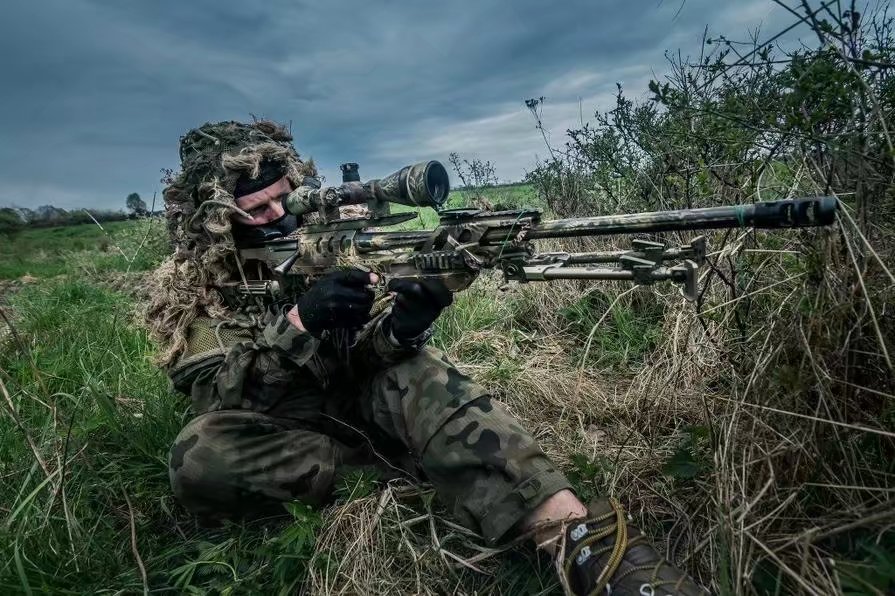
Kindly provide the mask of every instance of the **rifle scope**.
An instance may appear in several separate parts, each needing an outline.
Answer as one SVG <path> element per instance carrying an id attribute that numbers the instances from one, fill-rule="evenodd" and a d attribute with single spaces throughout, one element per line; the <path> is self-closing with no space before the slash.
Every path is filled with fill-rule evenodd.
<path id="1" fill-rule="evenodd" d="M 294 215 L 302 215 L 309 212 L 322 209 L 332 209 L 342 205 L 369 203 L 372 209 L 385 203 L 397 203 L 415 207 L 432 207 L 438 209 L 447 199 L 450 189 L 449 177 L 445 168 L 440 162 L 434 160 L 406 166 L 383 178 L 360 182 L 357 163 L 342 164 L 343 183 L 337 187 L 314 189 L 309 192 L 293 191 L 284 199 L 283 204 L 287 212 Z"/>
<path id="2" fill-rule="evenodd" d="M 362 185 L 365 190 L 365 201 L 374 199 L 411 206 L 439 208 L 447 199 L 450 189 L 449 178 L 446 170 L 440 162 L 434 160 L 407 166 L 383 178 L 371 180 Z"/>

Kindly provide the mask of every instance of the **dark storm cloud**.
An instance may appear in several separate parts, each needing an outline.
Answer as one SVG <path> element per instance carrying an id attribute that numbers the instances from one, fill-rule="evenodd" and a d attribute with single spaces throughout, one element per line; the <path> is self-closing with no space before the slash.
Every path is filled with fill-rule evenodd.
<path id="1" fill-rule="evenodd" d="M 509 2 L 295 2 L 91 0 L 7 0 L 0 26 L 0 49 L 4 86 L 0 99 L 0 204 L 120 207 L 129 191 L 151 197 L 162 167 L 177 167 L 177 139 L 186 129 L 209 120 L 248 118 L 250 114 L 292 123 L 299 152 L 313 156 L 331 181 L 341 161 L 360 161 L 364 176 L 380 175 L 413 159 L 444 158 L 450 150 L 493 160 L 503 178 L 518 178 L 544 146 L 521 102 L 526 97 L 548 96 L 546 118 L 556 136 L 607 102 L 619 80 L 635 91 L 664 66 L 663 49 L 680 47 L 696 52 L 704 25 L 739 36 L 762 23 L 774 31 L 779 13 L 763 0 L 630 1 L 626 3 L 516 0 Z"/>

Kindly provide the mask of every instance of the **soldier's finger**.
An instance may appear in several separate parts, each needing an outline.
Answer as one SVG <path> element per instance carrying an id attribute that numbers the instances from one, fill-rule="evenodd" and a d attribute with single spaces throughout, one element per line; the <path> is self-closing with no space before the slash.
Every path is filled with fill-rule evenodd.
<path id="1" fill-rule="evenodd" d="M 334 281 L 343 285 L 350 286 L 364 286 L 371 283 L 371 274 L 368 272 L 355 269 L 350 269 L 339 271 L 334 273 Z"/>
<path id="2" fill-rule="evenodd" d="M 423 300 L 426 296 L 426 292 L 418 281 L 414 280 L 400 278 L 391 280 L 387 289 L 409 298 L 416 300 Z"/>

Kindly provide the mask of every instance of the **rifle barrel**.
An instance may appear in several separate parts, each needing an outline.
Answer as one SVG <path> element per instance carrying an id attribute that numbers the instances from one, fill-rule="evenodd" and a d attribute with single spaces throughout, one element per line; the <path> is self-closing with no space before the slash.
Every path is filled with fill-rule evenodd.
<path id="1" fill-rule="evenodd" d="M 525 234 L 526 239 L 559 238 L 567 237 L 705 229 L 754 227 L 767 229 L 823 226 L 831 224 L 835 218 L 838 203 L 835 197 L 812 197 L 751 204 L 692 209 L 552 220 L 533 225 Z M 486 244 L 499 244 L 506 239 L 510 230 L 503 228 L 490 230 L 483 239 Z"/>
<path id="2" fill-rule="evenodd" d="M 751 204 L 603 216 L 550 220 L 533 224 L 524 233 L 526 240 L 587 236 L 706 229 L 741 228 L 751 227 L 769 229 L 810 227 L 830 225 L 835 219 L 838 202 L 835 197 L 812 197 Z M 362 253 L 404 248 L 421 249 L 431 237 L 433 230 L 420 231 L 391 231 L 359 232 L 355 238 L 355 247 Z M 523 229 L 516 224 L 495 226 L 484 233 L 481 242 L 485 245 L 500 245 Z"/>

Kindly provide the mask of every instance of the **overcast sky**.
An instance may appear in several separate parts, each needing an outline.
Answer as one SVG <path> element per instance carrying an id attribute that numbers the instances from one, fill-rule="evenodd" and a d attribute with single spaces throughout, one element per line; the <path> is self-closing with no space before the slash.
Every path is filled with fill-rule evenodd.
<path id="1" fill-rule="evenodd" d="M 149 203 L 164 167 L 177 168 L 178 139 L 187 129 L 208 121 L 262 117 L 291 123 L 299 154 L 313 157 L 331 182 L 338 181 L 338 163 L 357 160 L 363 178 L 382 176 L 405 164 L 425 159 L 446 159 L 449 152 L 493 161 L 502 180 L 518 180 L 546 150 L 523 101 L 528 97 L 547 97 L 543 115 L 553 143 L 562 144 L 565 130 L 591 117 L 595 109 L 610 108 L 617 81 L 639 96 L 650 78 L 666 72 L 665 49 L 698 55 L 703 28 L 740 39 L 759 26 L 770 35 L 794 20 L 768 0 L 489 1 L 357 0 L 336 1 L 272 0 L 253 2 L 229 0 L 4 0 L 0 31 L 0 135 L 0 205 L 123 208 L 126 194 L 138 191 Z"/>

